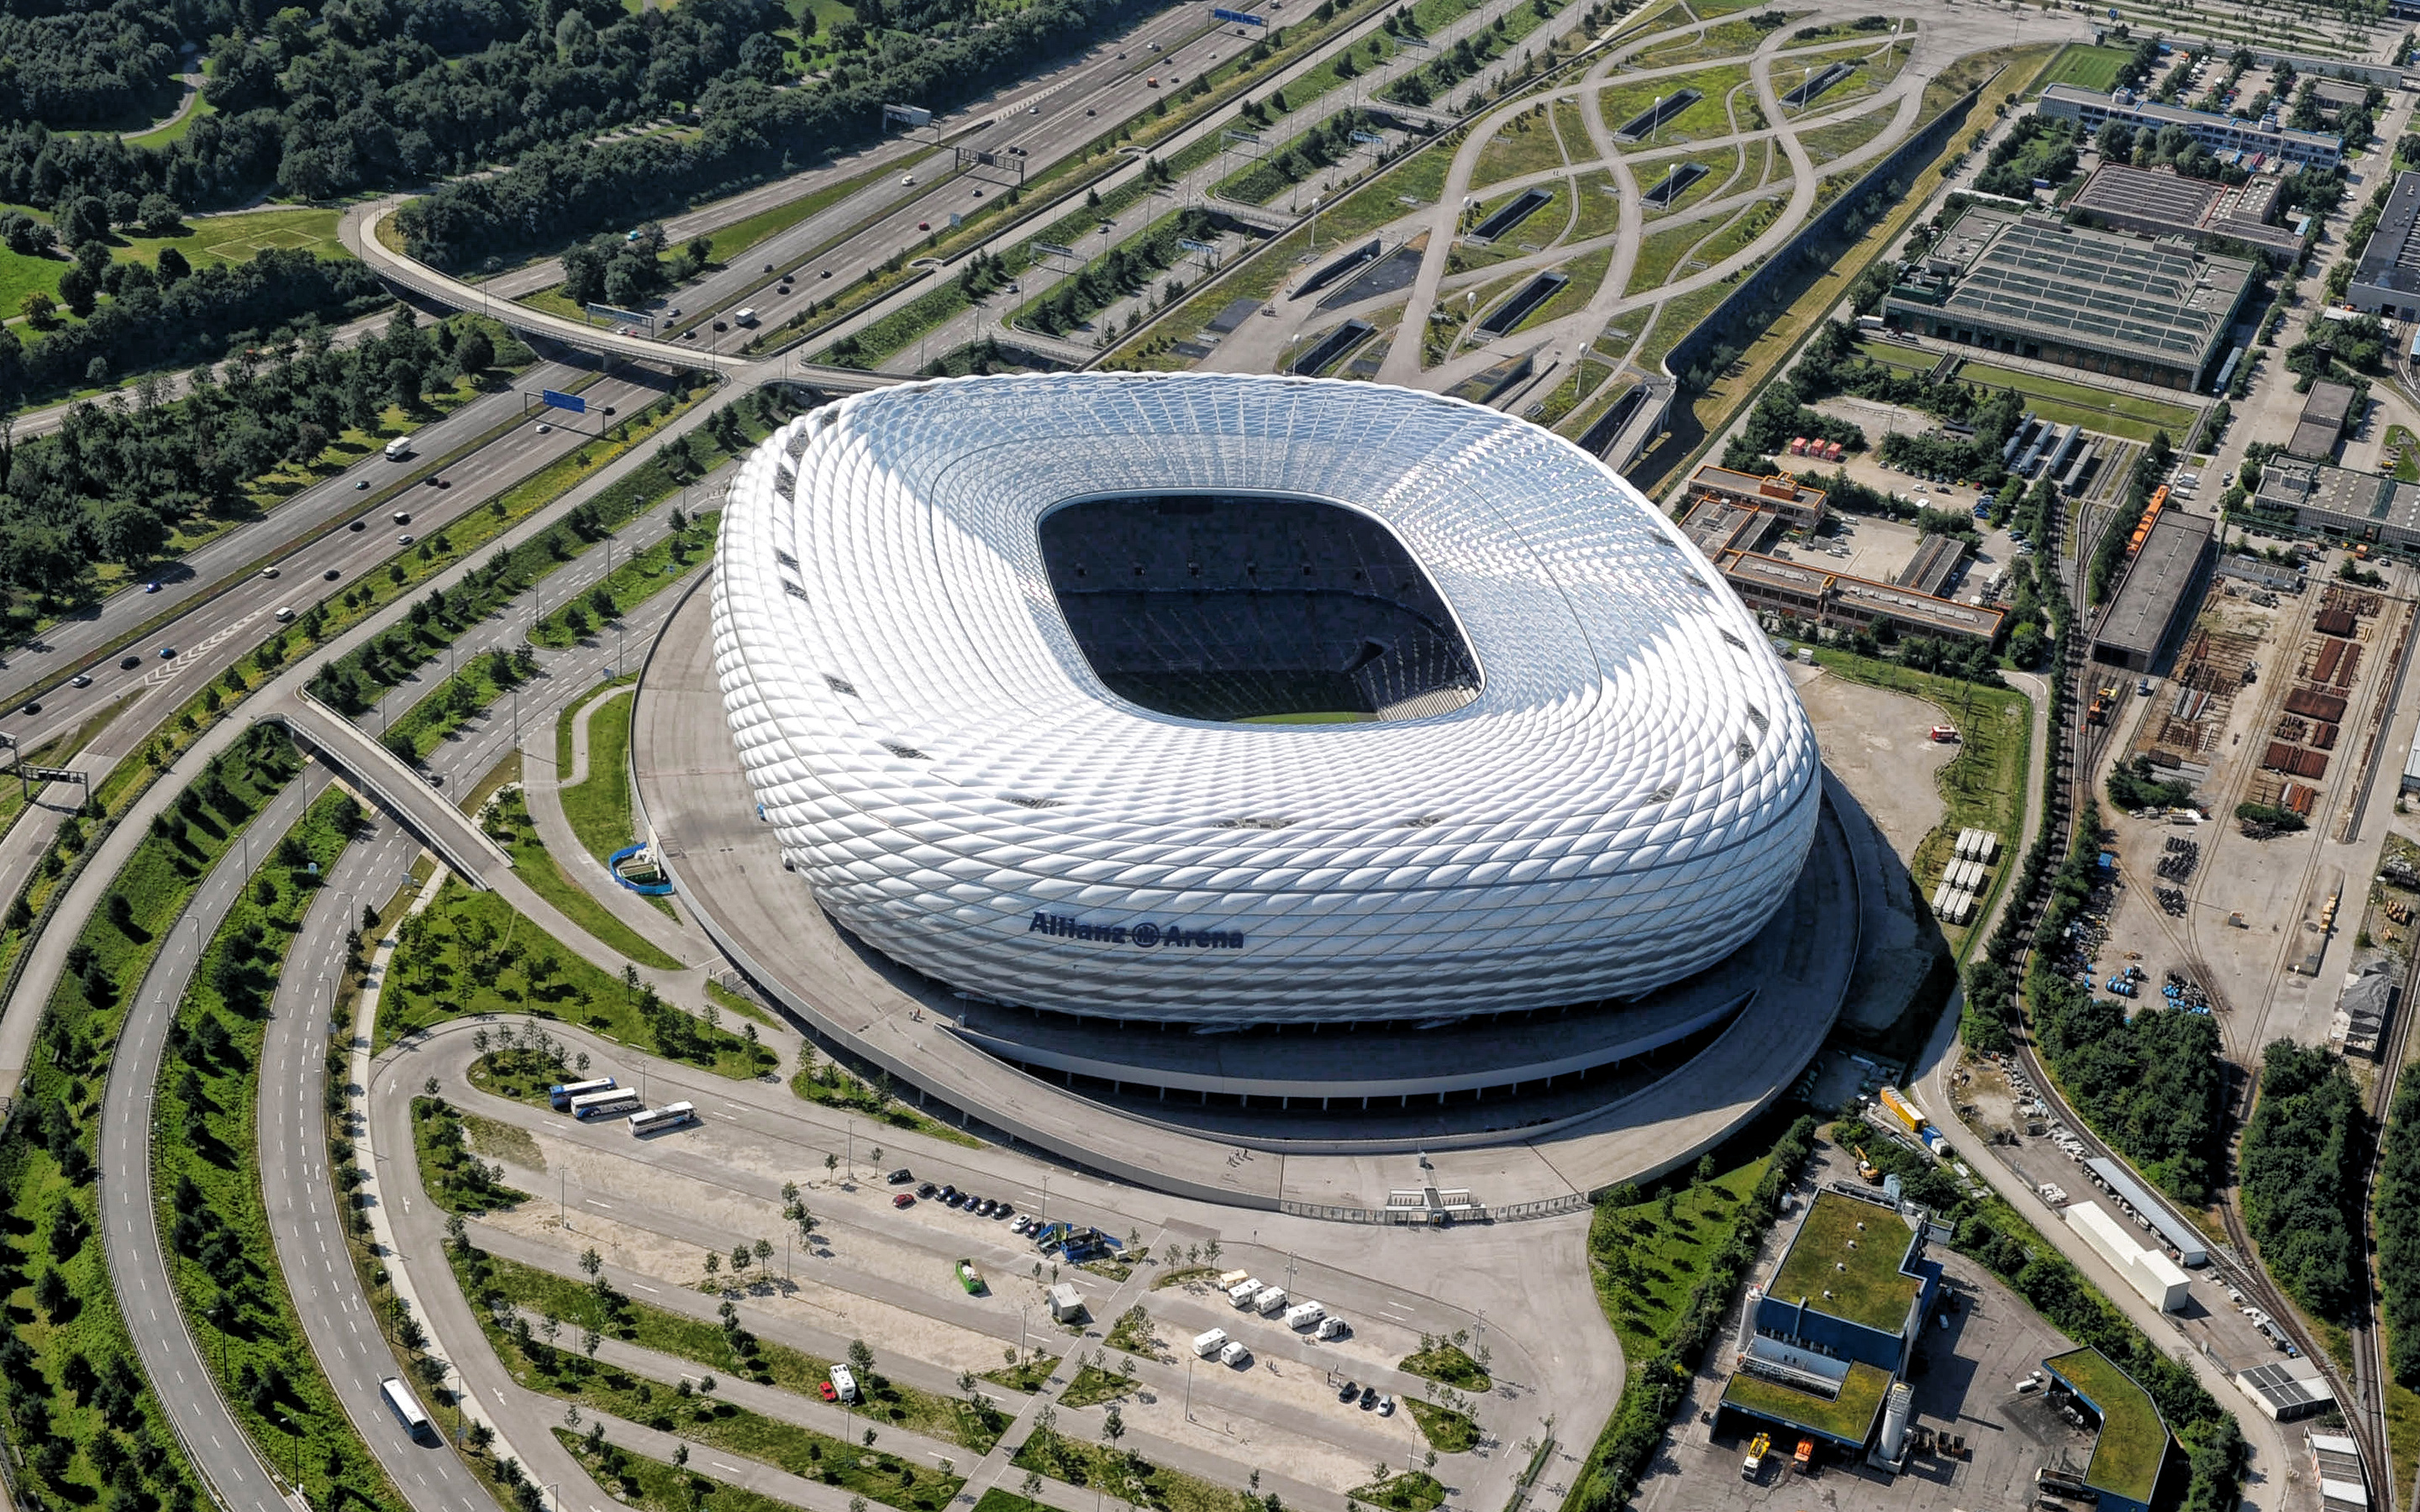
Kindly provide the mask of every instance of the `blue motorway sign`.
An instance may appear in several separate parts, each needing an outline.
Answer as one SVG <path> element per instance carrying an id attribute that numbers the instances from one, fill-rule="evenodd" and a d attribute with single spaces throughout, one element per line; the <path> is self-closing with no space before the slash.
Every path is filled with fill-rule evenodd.
<path id="1" fill-rule="evenodd" d="M 584 397 L 549 389 L 541 391 L 541 399 L 546 406 L 577 413 L 585 413 L 587 408 Z"/>
<path id="2" fill-rule="evenodd" d="M 1210 13 L 1216 21 L 1242 25 L 1266 26 L 1264 18 L 1240 11 L 1213 7 Z"/>

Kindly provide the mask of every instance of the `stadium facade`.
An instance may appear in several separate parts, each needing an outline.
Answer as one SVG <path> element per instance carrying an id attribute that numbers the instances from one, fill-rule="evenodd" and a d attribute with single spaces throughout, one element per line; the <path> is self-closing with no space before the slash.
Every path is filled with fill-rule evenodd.
<path id="1" fill-rule="evenodd" d="M 785 426 L 745 462 L 725 510 L 711 606 L 715 672 L 747 780 L 799 886 L 860 941 L 970 999 L 1056 1014 L 1196 1026 L 1451 1019 L 1637 999 L 1720 963 L 1762 929 L 1798 880 L 1821 807 L 1820 758 L 1800 702 L 1753 619 L 1682 532 L 1610 471 L 1560 439 L 1484 408 L 1407 390 L 1266 377 L 1066 375 L 924 382 L 852 396 Z"/>

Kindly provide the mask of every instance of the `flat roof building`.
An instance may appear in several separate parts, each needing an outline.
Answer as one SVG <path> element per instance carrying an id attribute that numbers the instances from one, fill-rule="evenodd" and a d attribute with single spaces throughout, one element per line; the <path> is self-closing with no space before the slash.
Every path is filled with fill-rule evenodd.
<path id="1" fill-rule="evenodd" d="M 2235 186 L 2184 177 L 2168 168 L 2146 169 L 2103 161 L 2070 203 L 2069 209 L 2085 213 L 2095 227 L 2155 237 L 2180 237 L 2203 248 L 2225 241 L 2255 249 L 2275 266 L 2289 263 L 2300 254 L 2303 239 L 2290 229 L 2273 224 L 2280 187 L 2274 179 L 2253 178 Z"/>
<path id="2" fill-rule="evenodd" d="M 2337 440 L 2342 437 L 2356 392 L 2349 386 L 2321 380 L 2313 384 L 2286 450 L 2290 456 L 2321 462 L 2333 460 Z"/>
<path id="3" fill-rule="evenodd" d="M 1752 610 L 1782 614 L 1834 630 L 1863 630 L 1995 641 L 2007 616 L 2003 610 L 1933 596 L 1910 588 L 1854 577 L 1750 551 L 1728 550 L 1714 561 L 1736 594 Z"/>
<path id="4" fill-rule="evenodd" d="M 1824 1190 L 1816 1195 L 1770 1282 L 1748 1295 L 1749 1328 L 1742 1354 L 1721 1399 L 1722 1407 L 1854 1449 L 1869 1440 L 1890 1388 L 1906 1372 L 1928 1311 L 1940 1288 L 1941 1267 L 1922 1257 L 1922 1233 L 1896 1210 Z"/>
<path id="5" fill-rule="evenodd" d="M 2322 536 L 2415 549 L 2420 548 L 2420 486 L 2292 455 L 2277 455 L 2266 462 L 2251 507 L 2265 526 L 2276 526 Z"/>
<path id="6" fill-rule="evenodd" d="M 2214 519 L 2169 509 L 2160 514 L 2131 566 L 2093 643 L 2093 660 L 2140 673 L 2151 671 L 2162 656 L 2179 620 L 2179 610 L 2197 590 L 2213 551 Z"/>
<path id="7" fill-rule="evenodd" d="M 2181 128 L 2208 151 L 2237 162 L 2246 155 L 2263 160 L 2275 159 L 2288 165 L 2331 168 L 2343 162 L 2342 138 L 2337 134 L 2302 131 L 2277 124 L 2273 115 L 2257 121 L 2165 104 L 2127 92 L 2102 93 L 2056 83 L 2045 90 L 2038 110 L 2043 117 L 2077 121 L 2087 136 L 2110 121 L 2156 131 L 2170 125 Z"/>
<path id="8" fill-rule="evenodd" d="M 2149 1512 L 2174 1447 L 2170 1434 L 2149 1394 L 2098 1350 L 2086 1347 L 2042 1361 L 2060 1391 L 2099 1418 L 2092 1455 L 2081 1478 L 2086 1488 L 2099 1493 L 2099 1506 L 2118 1512 Z"/>
<path id="9" fill-rule="evenodd" d="M 2291 1421 L 2326 1412 L 2334 1405 L 2333 1391 L 2319 1367 L 2307 1358 L 2259 1364 L 2236 1373 L 2235 1383 L 2259 1404 L 2265 1414 L 2274 1421 Z"/>
<path id="10" fill-rule="evenodd" d="M 2072 226 L 2051 216 L 1990 206 L 1967 208 L 1917 266 L 1903 273 L 1882 305 L 1886 324 L 1947 341 L 2056 363 L 2091 373 L 2179 390 L 2202 389 L 2218 364 L 2254 281 L 2255 264 L 2249 259 L 2204 255 L 2180 240 L 2145 241 L 2135 237 Z"/>
<path id="11" fill-rule="evenodd" d="M 2420 320 L 2420 172 L 2398 173 L 2385 208 L 2364 250 L 2348 290 L 2348 302 L 2362 313 L 2407 321 Z"/>
<path id="12" fill-rule="evenodd" d="M 1688 481 L 1684 501 L 1694 505 L 1712 499 L 1773 511 L 1783 519 L 1786 528 L 1812 532 L 1820 528 L 1823 517 L 1826 491 L 1805 485 L 1788 471 L 1763 476 L 1708 464 L 1699 467 Z"/>

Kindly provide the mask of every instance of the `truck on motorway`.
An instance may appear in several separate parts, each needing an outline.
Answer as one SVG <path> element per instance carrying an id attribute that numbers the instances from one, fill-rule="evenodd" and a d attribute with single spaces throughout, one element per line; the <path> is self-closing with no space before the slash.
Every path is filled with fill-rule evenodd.
<path id="1" fill-rule="evenodd" d="M 736 325 L 745 328 L 752 328 L 759 324 L 759 313 L 752 307 L 742 307 L 734 313 L 732 319 Z"/>
<path id="2" fill-rule="evenodd" d="M 634 1088 L 608 1088 L 569 1098 L 566 1105 L 573 1118 L 582 1121 L 633 1112 L 641 1108 L 641 1100 Z"/>
<path id="3" fill-rule="evenodd" d="M 384 447 L 384 456 L 390 461 L 400 461 L 412 455 L 411 437 L 405 436 L 393 439 Z"/>
<path id="4" fill-rule="evenodd" d="M 574 1099 L 594 1093 L 617 1089 L 617 1083 L 613 1077 L 607 1076 L 568 1084 L 554 1084 L 550 1088 L 551 1105 L 557 1111 L 568 1111 Z"/>
<path id="5" fill-rule="evenodd" d="M 396 1377 L 382 1378 L 380 1385 L 381 1397 L 411 1437 L 417 1441 L 433 1435 L 431 1421 L 406 1386 Z"/>

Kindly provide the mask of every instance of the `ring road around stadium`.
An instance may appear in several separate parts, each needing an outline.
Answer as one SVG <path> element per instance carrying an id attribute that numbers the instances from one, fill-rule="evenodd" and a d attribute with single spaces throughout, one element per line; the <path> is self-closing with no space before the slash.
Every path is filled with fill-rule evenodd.
<path id="1" fill-rule="evenodd" d="M 1446 1143 L 1591 1125 L 1747 1039 L 1799 1047 L 1757 1055 L 1760 1104 L 1798 1074 L 1839 1006 L 1857 912 L 1810 727 L 1761 629 L 1686 538 L 1615 473 L 1560 439 L 1488 409 L 1409 390 L 1262 377 L 1062 375 L 925 382 L 852 396 L 791 424 L 746 460 L 727 500 L 709 604 L 684 606 L 644 678 L 634 761 L 651 835 L 700 918 L 770 995 L 847 1045 L 982 1118 L 1004 1084 L 1234 1143 Z M 900 1057 L 863 1037 L 894 1017 L 928 1050 Z"/>

